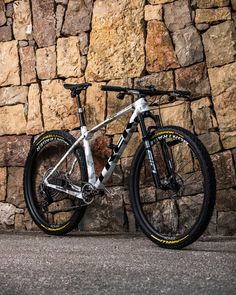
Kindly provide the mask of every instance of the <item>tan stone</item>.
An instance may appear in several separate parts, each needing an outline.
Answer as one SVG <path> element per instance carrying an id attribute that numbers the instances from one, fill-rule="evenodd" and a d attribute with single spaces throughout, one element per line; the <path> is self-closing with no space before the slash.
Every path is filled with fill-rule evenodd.
<path id="1" fill-rule="evenodd" d="M 8 174 L 7 191 L 7 195 L 6 202 L 10 203 L 14 205 L 19 208 L 25 208 L 24 196 L 23 191 L 23 185 L 22 187 L 23 179 L 23 174 L 24 168 L 20 167 L 9 167 L 8 170 Z"/>
<path id="2" fill-rule="evenodd" d="M 28 88 L 27 86 L 13 86 L 9 87 L 6 87 L 0 88 L 0 106 L 9 105 L 13 105 L 19 103 L 23 103 L 23 104 L 27 102 Z"/>
<path id="3" fill-rule="evenodd" d="M 30 147 L 31 141 L 31 137 L 24 135 L 22 136 L 2 136 L 0 142 L 0 166 L 24 166 L 25 161 Z"/>
<path id="4" fill-rule="evenodd" d="M 56 77 L 56 51 L 55 46 L 51 46 L 49 47 L 41 48 L 36 51 L 36 52 L 37 74 L 39 79 L 52 79 Z"/>
<path id="5" fill-rule="evenodd" d="M 132 103 L 132 101 L 131 97 L 125 96 L 126 97 L 122 100 L 117 99 L 117 93 L 115 92 L 108 92 L 107 95 L 107 117 L 110 117 L 119 111 L 127 106 Z M 131 115 L 131 112 L 127 113 L 129 114 L 124 115 L 118 119 L 108 125 L 106 129 L 107 134 L 110 134 L 123 133 L 124 130 L 127 124 L 128 120 Z M 126 79 L 122 79 L 124 80 L 114 80 L 109 82 L 108 85 L 119 86 L 123 86 L 130 87 L 131 82 Z"/>
<path id="6" fill-rule="evenodd" d="M 6 23 L 7 19 L 5 13 L 5 8 L 4 1 L 2 0 L 0 0 L 0 26 L 2 26 Z"/>
<path id="7" fill-rule="evenodd" d="M 222 7 L 224 8 L 212 9 L 197 9 L 196 12 L 195 22 L 198 24 L 201 23 L 214 23 L 220 21 L 226 20 L 230 20 L 231 18 L 231 13 L 230 8 L 226 7 Z"/>
<path id="8" fill-rule="evenodd" d="M 0 69 L 1 67 L 0 76 L 0 86 L 5 86 L 13 84 L 14 85 L 20 85 L 19 68 L 19 61 L 17 45 L 17 41 L 11 41 L 7 42 L 0 42 Z"/>
<path id="9" fill-rule="evenodd" d="M 148 23 L 147 39 L 146 42 L 147 66 L 147 70 L 151 73 L 166 70 L 173 68 L 177 68 L 179 66 L 178 63 L 169 33 L 163 22 L 155 21 L 157 20 L 153 20 Z"/>
<path id="10" fill-rule="evenodd" d="M 145 19 L 146 21 L 155 20 L 153 19 L 160 20 L 161 22 L 162 18 L 162 6 L 160 5 L 146 5 L 145 8 Z"/>
<path id="11" fill-rule="evenodd" d="M 236 10 L 236 0 L 231 0 L 232 7 L 235 12 Z"/>
<path id="12" fill-rule="evenodd" d="M 233 21 L 227 21 L 215 26 L 212 26 L 207 32 L 203 34 L 203 40 L 206 57 L 206 60 L 208 67 L 213 67 L 223 65 L 234 61 L 235 53 L 236 55 L 235 45 L 236 35 Z"/>
<path id="13" fill-rule="evenodd" d="M 79 126 L 78 120 L 77 111 L 75 100 L 72 100 L 69 95 L 68 91 L 64 89 L 62 80 L 54 80 L 50 81 L 42 81 L 42 93 L 41 97 L 42 101 L 42 109 L 43 113 L 44 123 L 45 130 L 57 129 L 59 128 L 68 129 L 72 129 Z"/>
<path id="14" fill-rule="evenodd" d="M 85 111 L 86 117 L 86 121 L 89 127 L 89 128 L 93 127 L 99 123 L 101 123 L 105 119 L 106 99 L 106 93 L 100 89 L 101 85 L 105 84 L 103 83 L 93 83 L 93 85 L 87 89 L 86 96 L 86 113 Z"/>
<path id="15" fill-rule="evenodd" d="M 224 152 L 215 154 L 211 156 L 215 170 L 216 176 L 217 185 L 217 189 L 221 189 L 230 188 L 236 185 L 236 178 L 233 160 L 232 155 L 230 151 L 226 151 Z"/>
<path id="16" fill-rule="evenodd" d="M 27 134 L 37 134 L 43 131 L 42 120 L 41 108 L 40 101 L 40 89 L 38 84 L 31 84 L 29 89 L 28 102 L 28 111 L 27 130 Z"/>
<path id="17" fill-rule="evenodd" d="M 147 1 L 151 4 L 162 4 L 169 3 L 174 1 L 176 0 L 149 0 Z"/>
<path id="18" fill-rule="evenodd" d="M 1 121 L 0 128 L 0 135 L 11 134 L 18 134 L 25 133 L 26 129 L 26 122 L 24 114 L 24 110 L 23 105 L 18 104 L 18 105 L 2 107 L 0 109 L 0 123 Z"/>
<path id="19" fill-rule="evenodd" d="M 233 86 L 230 88 L 225 92 L 220 95 L 216 96 L 213 101 L 214 101 L 214 107 L 219 125 L 221 138 L 224 148 L 232 148 L 236 147 L 236 86 Z"/>
<path id="20" fill-rule="evenodd" d="M 207 71 L 205 63 L 198 63 L 200 64 L 195 64 L 189 67 L 178 69 L 176 71 L 176 88 L 180 90 L 187 90 L 191 91 L 192 97 L 202 97 L 211 94 L 209 80 L 208 81 Z"/>
<path id="21" fill-rule="evenodd" d="M 142 25 L 144 1 L 142 0 L 135 0 L 131 1 L 127 0 L 110 0 L 109 5 L 104 1 L 96 1 L 94 5 L 92 26 L 92 30 L 90 38 L 90 46 L 88 56 L 88 65 L 86 71 L 86 76 L 88 80 L 95 81 L 115 79 L 121 79 L 124 77 L 139 77 L 143 71 L 145 64 L 144 39 L 144 29 Z"/>
<path id="22" fill-rule="evenodd" d="M 59 38 L 57 41 L 57 66 L 58 76 L 63 77 L 77 77 L 81 76 L 81 69 L 80 52 L 79 41 L 79 37 L 75 36 L 71 36 L 73 37 L 63 38 Z"/>
<path id="23" fill-rule="evenodd" d="M 57 224 L 63 224 L 67 222 L 69 222 L 67 221 L 71 218 L 72 214 L 71 212 L 59 212 L 61 213 L 56 213 L 54 216 L 54 223 Z"/>
<path id="24" fill-rule="evenodd" d="M 192 130 L 193 128 L 191 121 L 190 103 L 188 102 L 183 103 L 181 102 L 175 102 L 175 103 L 164 105 L 161 108 L 161 114 L 162 120 L 164 125 L 176 125 L 180 126 L 189 130 Z M 158 115 L 159 111 L 159 110 L 155 111 Z"/>
<path id="25" fill-rule="evenodd" d="M 192 118 L 195 132 L 198 134 L 202 134 L 207 132 L 210 131 L 218 126 L 213 112 L 211 108 L 212 105 L 209 98 L 202 98 L 202 99 L 191 102 Z"/>
<path id="26" fill-rule="evenodd" d="M 5 201 L 6 195 L 6 190 L 7 176 L 7 172 L 6 168 L 2 167 L 4 168 L 0 168 L 0 201 Z"/>
<path id="27" fill-rule="evenodd" d="M 206 148 L 209 154 L 213 154 L 221 150 L 221 146 L 219 138 L 219 135 L 215 132 L 208 132 L 210 133 L 202 134 L 199 137 L 199 138 L 202 142 Z"/>
<path id="28" fill-rule="evenodd" d="M 24 230 L 25 229 L 24 222 L 24 214 L 15 214 L 15 219 L 14 224 L 15 230 L 20 231 Z"/>
<path id="29" fill-rule="evenodd" d="M 13 24 L 13 30 L 14 38 L 17 40 L 27 40 L 32 33 L 32 31 L 31 14 L 29 0 L 23 0 L 19 1 L 15 1 L 13 5 L 14 9 L 14 13 L 13 18 L 14 19 Z"/>
<path id="30" fill-rule="evenodd" d="M 229 5 L 229 0 L 197 0 L 197 7 L 200 8 L 207 8 L 227 6 Z"/>
<path id="31" fill-rule="evenodd" d="M 33 46 L 28 46 L 26 47 L 22 47 L 19 49 L 21 66 L 21 74 L 22 84 L 24 85 L 36 82 L 36 65 L 35 52 Z"/>
<path id="32" fill-rule="evenodd" d="M 226 91 L 227 89 L 236 84 L 236 62 L 220 67 L 219 67 L 208 69 L 209 78 L 213 95 L 216 96 Z"/>

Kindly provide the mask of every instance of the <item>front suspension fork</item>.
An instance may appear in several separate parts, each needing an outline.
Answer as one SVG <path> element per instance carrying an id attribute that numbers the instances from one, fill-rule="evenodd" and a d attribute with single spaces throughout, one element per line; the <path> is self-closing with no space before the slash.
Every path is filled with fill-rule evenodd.
<path id="1" fill-rule="evenodd" d="M 165 190 L 169 188 L 170 187 L 166 184 L 162 184 L 160 178 L 158 167 L 154 157 L 154 155 L 152 147 L 150 143 L 150 132 L 146 127 L 144 120 L 145 118 L 149 117 L 155 122 L 155 126 L 152 127 L 156 129 L 161 127 L 161 122 L 160 124 L 159 116 L 155 116 L 151 113 L 150 112 L 146 112 L 139 115 L 139 120 L 142 133 L 146 151 L 147 157 L 152 171 L 152 175 L 156 188 L 159 188 Z M 170 154 L 167 146 L 165 140 L 161 140 L 163 141 L 160 141 L 161 150 L 164 160 L 167 171 L 167 179 L 171 178 L 169 177 L 174 177 L 173 181 L 175 181 L 174 173 L 173 169 L 174 169 Z"/>

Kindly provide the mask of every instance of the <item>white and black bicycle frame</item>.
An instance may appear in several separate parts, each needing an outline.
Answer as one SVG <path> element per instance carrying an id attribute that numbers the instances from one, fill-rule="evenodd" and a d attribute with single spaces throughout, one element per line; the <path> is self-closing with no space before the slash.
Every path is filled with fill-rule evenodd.
<path id="1" fill-rule="evenodd" d="M 131 94 L 138 99 L 137 100 L 114 115 L 108 118 L 103 122 L 97 125 L 90 130 L 87 130 L 83 109 L 81 105 L 80 96 L 79 94 L 76 95 L 80 122 L 81 126 L 81 136 L 76 141 L 68 150 L 62 158 L 50 172 L 44 180 L 44 184 L 48 187 L 61 191 L 74 196 L 80 199 L 83 199 L 82 192 L 82 188 L 76 185 L 72 185 L 73 190 L 49 183 L 49 179 L 67 157 L 76 147 L 81 142 L 83 142 L 88 176 L 88 183 L 92 185 L 95 189 L 102 190 L 113 172 L 116 165 L 136 128 L 138 123 L 140 124 L 147 155 L 151 168 L 156 187 L 162 187 L 159 177 L 156 165 L 148 136 L 148 132 L 144 123 L 144 117 L 151 117 L 159 127 L 158 116 L 154 116 L 149 110 L 149 106 L 145 98 L 138 92 L 133 91 Z M 134 111 L 133 112 L 126 127 L 117 144 L 112 149 L 112 153 L 102 171 L 100 176 L 96 179 L 93 157 L 91 152 L 90 141 L 94 134 L 96 132 L 105 126 L 130 111 Z M 77 160 L 76 157 L 68 174 L 71 175 Z"/>

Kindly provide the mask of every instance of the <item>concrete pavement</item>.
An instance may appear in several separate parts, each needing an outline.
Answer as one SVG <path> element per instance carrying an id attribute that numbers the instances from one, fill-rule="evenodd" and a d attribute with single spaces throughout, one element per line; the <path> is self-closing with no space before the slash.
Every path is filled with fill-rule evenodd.
<path id="1" fill-rule="evenodd" d="M 236 294 L 236 238 L 220 238 L 198 241 L 181 251 L 161 249 L 146 238 L 142 236 L 122 235 L 81 235 L 75 234 L 62 237 L 54 237 L 41 234 L 24 234 L 2 233 L 0 237 L 0 294 L 85 294 L 178 294 L 215 294 Z"/>

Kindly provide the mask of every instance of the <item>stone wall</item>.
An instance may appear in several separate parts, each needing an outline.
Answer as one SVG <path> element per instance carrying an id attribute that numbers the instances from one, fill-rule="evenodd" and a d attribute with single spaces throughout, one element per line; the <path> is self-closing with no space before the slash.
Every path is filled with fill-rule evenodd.
<path id="1" fill-rule="evenodd" d="M 112 93 L 107 94 L 98 90 L 102 84 L 146 86 L 151 84 L 161 89 L 190 89 L 193 95 L 191 101 L 181 104 L 164 105 L 161 111 L 164 123 L 176 124 L 192 130 L 206 145 L 216 168 L 217 182 L 217 205 L 208 232 L 215 234 L 236 234 L 236 178 L 235 174 L 236 154 L 236 83 L 235 40 L 236 0 L 131 0 L 112 0 L 106 1 L 94 0 L 0 0 L 0 223 L 2 228 L 13 228 L 17 230 L 31 230 L 35 228 L 25 207 L 22 185 L 23 168 L 26 155 L 35 137 L 43 131 L 54 129 L 74 130 L 79 126 L 75 103 L 63 87 L 63 82 L 78 82 L 89 81 L 94 83 L 83 97 L 89 127 L 97 123 L 123 106 L 129 104 L 130 100 L 118 101 Z M 132 157 L 140 139 L 139 133 L 135 133 L 134 137 L 122 157 L 110 183 L 116 193 L 111 199 L 105 198 L 89 207 L 86 215 L 79 227 L 84 230 L 108 230 L 119 231 L 126 230 L 135 231 L 135 223 L 130 206 L 127 189 L 127 177 Z M 121 119 L 118 123 L 109 125 L 104 132 L 98 133 L 93 141 L 93 148 L 97 153 L 95 160 L 97 172 L 104 165 L 104 154 L 109 154 L 105 143 L 116 142 L 125 120 Z"/>

